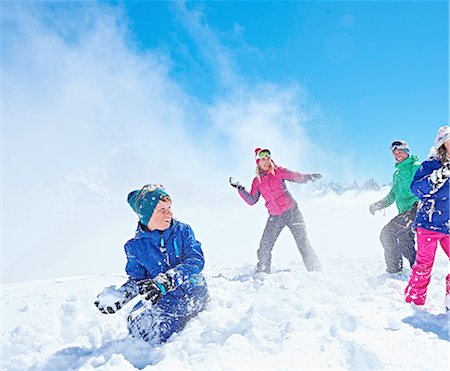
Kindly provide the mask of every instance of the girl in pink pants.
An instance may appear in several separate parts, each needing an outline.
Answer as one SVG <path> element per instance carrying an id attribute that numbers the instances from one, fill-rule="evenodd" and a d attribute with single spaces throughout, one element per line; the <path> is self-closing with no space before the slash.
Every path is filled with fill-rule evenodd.
<path id="1" fill-rule="evenodd" d="M 421 228 L 417 228 L 416 234 L 417 236 L 418 250 L 415 263 L 412 269 L 412 273 L 407 287 L 405 291 L 406 297 L 406 302 L 412 302 L 417 305 L 424 305 L 426 300 L 427 288 L 431 278 L 431 272 L 433 265 L 437 248 L 439 242 L 446 255 L 450 258 L 450 235 Z M 450 296 L 450 273 L 446 277 L 446 290 L 447 296 Z M 446 303 L 448 307 L 450 303 Z"/>
<path id="2" fill-rule="evenodd" d="M 405 302 L 421 305 L 425 304 L 427 289 L 431 276 L 431 272 L 438 244 L 439 243 L 448 257 L 450 258 L 450 220 L 449 216 L 450 196 L 449 178 L 450 174 L 450 126 L 443 126 L 438 131 L 431 157 L 422 163 L 417 171 L 411 184 L 411 191 L 421 200 L 414 224 L 416 230 L 418 250 L 416 258 L 408 284 L 405 290 Z M 446 278 L 446 307 L 450 309 L 450 273 Z"/>

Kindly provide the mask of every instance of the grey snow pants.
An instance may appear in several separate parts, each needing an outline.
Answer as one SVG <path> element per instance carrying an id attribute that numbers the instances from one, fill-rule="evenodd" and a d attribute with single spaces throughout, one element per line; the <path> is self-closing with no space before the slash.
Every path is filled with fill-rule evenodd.
<path id="1" fill-rule="evenodd" d="M 402 214 L 398 215 L 389 222 L 382 230 L 380 234 L 380 240 L 383 246 L 387 273 L 396 273 L 402 271 L 403 265 L 403 256 L 408 260 L 411 267 L 413 266 L 416 256 L 414 233 L 411 226 L 415 218 L 417 204 L 412 209 Z"/>
<path id="2" fill-rule="evenodd" d="M 302 215 L 297 206 L 294 207 L 286 211 L 284 214 L 276 216 L 269 216 L 263 234 L 257 254 L 258 257 L 257 272 L 263 272 L 270 273 L 272 250 L 276 240 L 285 226 L 288 226 L 296 242 L 299 251 L 302 257 L 307 270 L 310 271 L 321 271 L 321 266 L 318 257 L 312 248 L 308 239 L 304 220 Z"/>

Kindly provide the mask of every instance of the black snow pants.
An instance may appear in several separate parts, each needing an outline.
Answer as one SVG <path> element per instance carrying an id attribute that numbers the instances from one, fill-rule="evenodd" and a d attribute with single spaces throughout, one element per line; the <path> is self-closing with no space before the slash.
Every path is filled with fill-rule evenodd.
<path id="1" fill-rule="evenodd" d="M 414 204 L 412 209 L 402 214 L 398 215 L 389 222 L 382 230 L 380 234 L 380 240 L 383 246 L 387 273 L 396 273 L 402 271 L 403 265 L 403 256 L 408 260 L 411 267 L 413 266 L 416 256 L 414 233 L 411 227 L 416 215 L 417 204 Z"/>
<path id="2" fill-rule="evenodd" d="M 310 271 L 321 271 L 321 266 L 318 257 L 312 248 L 308 239 L 304 220 L 302 215 L 297 206 L 295 206 L 279 216 L 269 216 L 263 234 L 257 254 L 258 257 L 257 272 L 263 272 L 270 273 L 272 250 L 276 240 L 285 226 L 288 226 L 293 235 L 300 253 L 302 257 L 307 270 Z"/>

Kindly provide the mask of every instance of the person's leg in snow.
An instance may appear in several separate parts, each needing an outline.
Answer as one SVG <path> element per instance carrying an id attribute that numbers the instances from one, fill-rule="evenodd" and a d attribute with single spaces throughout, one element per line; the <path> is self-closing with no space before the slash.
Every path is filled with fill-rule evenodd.
<path id="1" fill-rule="evenodd" d="M 321 267 L 320 262 L 308 239 L 304 219 L 298 207 L 294 207 L 289 210 L 283 215 L 286 223 L 294 237 L 299 251 L 301 255 L 304 262 L 305 266 L 308 271 L 321 271 Z"/>
<path id="2" fill-rule="evenodd" d="M 285 223 L 281 216 L 269 216 L 262 236 L 259 249 L 257 250 L 258 264 L 257 262 L 256 272 L 270 273 L 271 265 L 272 250 L 276 240 L 285 226 Z"/>
<path id="3" fill-rule="evenodd" d="M 202 276 L 198 278 L 197 286 L 192 286 L 185 291 L 185 296 L 175 304 L 171 301 L 165 301 L 161 300 L 156 304 L 151 304 L 141 301 L 135 305 L 128 318 L 128 327 L 130 334 L 134 337 L 141 338 L 152 345 L 158 345 L 167 341 L 171 335 L 182 330 L 188 322 L 206 308 L 209 298 L 206 282 Z"/>
<path id="4" fill-rule="evenodd" d="M 133 337 L 140 338 L 152 345 L 158 345 L 167 341 L 168 338 L 174 333 L 183 329 L 187 321 L 182 317 L 175 317 L 167 314 L 157 308 L 150 307 L 135 315 L 132 311 L 128 318 L 128 328 L 130 333 Z"/>
<path id="5" fill-rule="evenodd" d="M 450 260 L 450 235 L 443 235 L 442 238 L 439 239 L 439 241 L 444 252 Z"/>
<path id="6" fill-rule="evenodd" d="M 447 256 L 449 256 L 449 236 L 438 232 L 432 231 L 422 228 L 417 228 L 418 250 L 415 263 L 407 286 L 405 289 L 405 298 L 406 302 L 418 305 L 424 305 L 426 300 L 427 288 L 431 278 L 431 271 L 433 266 L 438 243 L 439 241 L 443 249 Z"/>
<path id="7" fill-rule="evenodd" d="M 398 236 L 399 248 L 401 253 L 409 262 L 411 269 L 415 262 L 417 251 L 416 253 L 414 233 L 409 227 L 400 232 Z"/>
<path id="8" fill-rule="evenodd" d="M 440 243 L 445 253 L 450 260 L 450 235 L 445 235 L 441 240 L 440 238 Z M 450 275 L 449 273 L 446 277 L 446 289 L 445 304 L 447 311 L 450 311 Z"/>
<path id="9" fill-rule="evenodd" d="M 392 219 L 382 230 L 380 234 L 380 241 L 384 249 L 384 253 L 386 265 L 386 272 L 391 274 L 401 272 L 403 267 L 402 253 L 406 254 L 407 259 L 411 262 L 411 260 L 415 260 L 414 240 L 413 235 L 411 237 L 410 229 L 401 214 Z M 411 251 L 411 247 L 414 251 L 414 252 Z"/>
<path id="10" fill-rule="evenodd" d="M 446 291 L 445 302 L 445 306 L 447 311 L 450 311 L 450 275 L 449 273 L 446 277 Z"/>
<path id="11" fill-rule="evenodd" d="M 412 228 L 414 221 L 416 216 L 418 203 L 416 202 L 411 209 L 403 214 L 399 215 L 399 224 L 404 225 L 404 229 L 399 233 L 399 244 L 401 253 L 409 262 L 411 269 L 415 262 L 417 252 L 416 249 L 415 237 L 415 233 Z"/>
<path id="12" fill-rule="evenodd" d="M 401 242 L 400 249 L 401 251 L 403 256 L 409 261 L 409 267 L 410 265 L 411 269 L 416 261 L 417 250 L 416 252 L 416 242 L 414 238 L 414 233 L 412 230 L 408 229 L 408 231 L 404 232 L 404 237 L 400 239 L 400 244 Z"/>

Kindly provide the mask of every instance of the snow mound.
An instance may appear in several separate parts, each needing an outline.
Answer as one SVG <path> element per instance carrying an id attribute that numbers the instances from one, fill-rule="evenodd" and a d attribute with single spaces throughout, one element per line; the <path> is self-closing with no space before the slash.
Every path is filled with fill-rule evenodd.
<path id="1" fill-rule="evenodd" d="M 308 273 L 299 261 L 273 266 L 274 273 L 255 275 L 253 266 L 213 266 L 206 269 L 205 274 L 210 288 L 211 300 L 207 309 L 189 323 L 183 331 L 171 337 L 166 344 L 152 348 L 143 341 L 131 338 L 127 335 L 126 316 L 133 302 L 114 315 L 102 315 L 93 304 L 98 293 L 106 286 L 124 283 L 126 276 L 115 275 L 20 283 L 2 285 L 3 322 L 2 339 L 3 349 L 2 370 L 97 370 L 238 369 L 336 369 L 359 370 L 365 369 L 444 370 L 448 368 L 449 320 L 443 305 L 446 268 L 445 259 L 438 256 L 426 306 L 422 311 L 404 303 L 402 293 L 408 279 L 409 271 L 400 276 L 383 275 L 384 263 L 376 259 L 335 259 L 323 262 L 324 272 Z"/>

